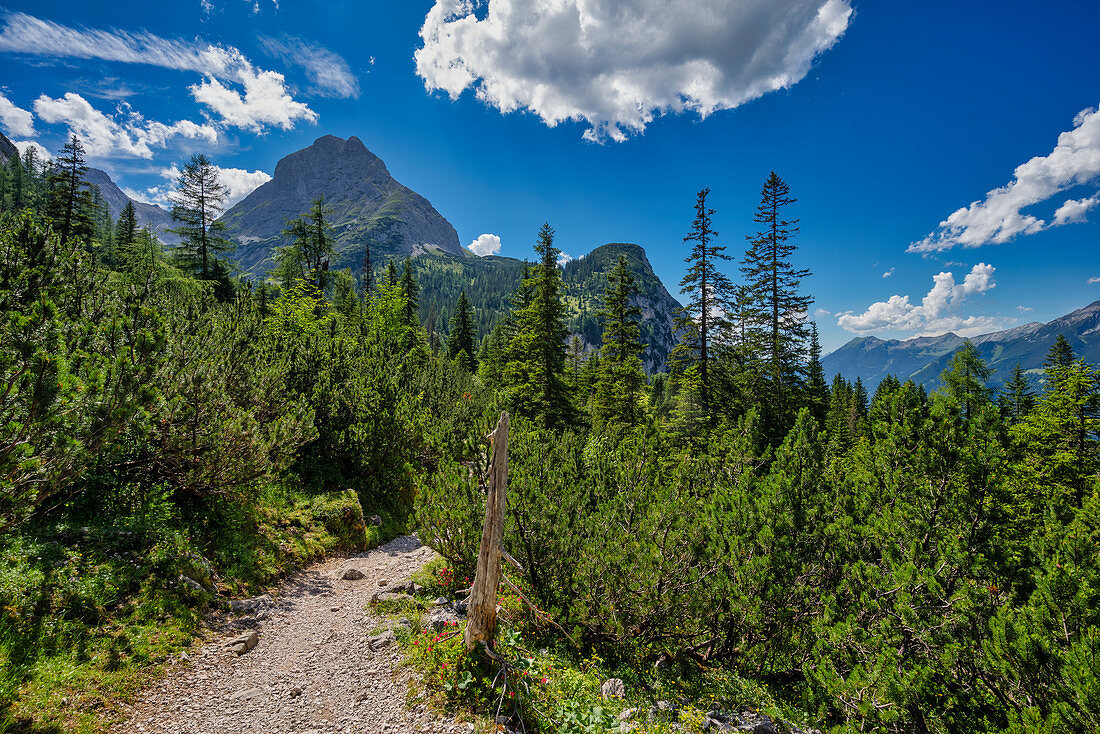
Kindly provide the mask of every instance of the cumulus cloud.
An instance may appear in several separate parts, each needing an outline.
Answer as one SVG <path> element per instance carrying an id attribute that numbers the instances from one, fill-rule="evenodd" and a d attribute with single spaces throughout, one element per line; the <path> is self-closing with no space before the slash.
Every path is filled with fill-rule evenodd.
<path id="1" fill-rule="evenodd" d="M 562 250 L 559 254 L 557 261 L 557 266 L 562 267 L 566 264 L 574 260 L 572 256 Z"/>
<path id="2" fill-rule="evenodd" d="M 479 99 L 504 113 L 529 109 L 551 127 L 568 119 L 587 123 L 586 139 L 621 141 L 643 130 L 659 114 L 692 112 L 704 117 L 718 110 L 732 109 L 772 91 L 790 87 L 804 78 L 817 56 L 834 45 L 847 28 L 853 12 L 848 0 L 634 0 L 628 4 L 590 0 L 493 0 L 487 4 L 470 0 L 436 0 L 420 30 L 423 46 L 415 52 L 416 69 L 428 89 L 444 91 L 453 99 L 472 88 Z"/>
<path id="3" fill-rule="evenodd" d="M 255 189 L 271 180 L 272 176 L 263 171 L 248 171 L 243 169 L 214 166 L 217 172 L 219 182 L 227 188 L 227 195 L 224 205 L 225 209 L 230 208 L 250 194 Z M 150 187 L 140 192 L 123 188 L 124 192 L 132 199 L 160 205 L 166 208 L 172 207 L 172 199 L 181 171 L 177 164 L 160 170 L 160 177 L 165 181 L 162 185 Z"/>
<path id="4" fill-rule="evenodd" d="M 114 62 L 144 64 L 175 70 L 199 73 L 204 80 L 189 87 L 193 97 L 221 117 L 222 124 L 261 132 L 268 125 L 290 130 L 297 121 L 316 122 L 318 116 L 307 105 L 294 99 L 288 91 L 282 74 L 257 68 L 236 48 L 205 43 L 163 38 L 147 32 L 134 32 L 69 27 L 22 13 L 12 13 L 5 18 L 5 24 L 0 33 L 0 51 L 69 58 L 95 59 Z"/>
<path id="5" fill-rule="evenodd" d="M 831 316 L 832 312 L 824 308 L 818 307 L 813 313 L 818 317 L 824 317 Z"/>
<path id="6" fill-rule="evenodd" d="M 4 95 L 0 93 L 0 123 L 9 137 L 29 137 L 35 135 L 32 113 L 17 106 Z"/>
<path id="7" fill-rule="evenodd" d="M 173 138 L 201 139 L 213 144 L 218 140 L 217 130 L 210 124 L 199 124 L 184 120 L 169 125 L 145 120 L 127 105 L 119 105 L 118 116 L 109 116 L 96 109 L 80 95 L 70 92 L 56 99 L 43 94 L 34 103 L 35 114 L 44 122 L 65 124 L 71 132 L 81 138 L 88 155 L 92 157 L 108 157 L 121 154 L 144 158 L 152 158 L 152 147 L 163 147 Z"/>
<path id="8" fill-rule="evenodd" d="M 977 247 L 988 244 L 1004 244 L 1019 235 L 1033 234 L 1056 226 L 1083 221 L 1088 210 L 1100 200 L 1100 195 L 1078 200 L 1067 200 L 1057 209 L 1050 223 L 1023 211 L 1028 207 L 1047 201 L 1075 186 L 1093 183 L 1100 177 L 1100 108 L 1082 110 L 1075 118 L 1073 129 L 1060 134 L 1055 149 L 1047 156 L 1037 156 L 1016 168 L 1011 183 L 987 193 L 985 198 L 955 211 L 925 238 L 908 246 L 908 252 L 926 253 L 943 251 L 956 247 Z"/>
<path id="9" fill-rule="evenodd" d="M 360 95 L 358 81 L 343 58 L 325 47 L 290 36 L 279 38 L 262 37 L 258 40 L 268 54 L 286 63 L 301 66 L 313 84 L 315 92 L 324 96 L 342 98 L 356 98 Z"/>
<path id="10" fill-rule="evenodd" d="M 481 235 L 466 247 L 480 257 L 488 255 L 495 255 L 499 253 L 501 249 L 501 241 L 499 236 L 487 233 Z"/>
<path id="11" fill-rule="evenodd" d="M 51 160 L 52 156 L 49 150 L 42 145 L 35 141 L 26 140 L 24 141 L 13 141 L 13 143 L 19 151 L 21 155 L 25 154 L 28 149 L 34 149 L 40 161 Z"/>
<path id="12" fill-rule="evenodd" d="M 976 316 L 963 317 L 953 313 L 962 302 L 973 296 L 984 293 L 995 287 L 994 275 L 995 267 L 980 262 L 965 276 L 962 283 L 957 283 L 952 272 L 941 272 L 933 277 L 933 286 L 918 305 L 912 304 L 908 295 L 893 295 L 887 301 L 872 303 L 862 315 L 849 312 L 838 314 L 838 325 L 846 330 L 857 333 L 867 333 L 883 331 L 910 331 L 922 334 L 932 334 L 953 331 L 963 336 L 971 336 L 1002 325 L 1002 320 L 990 317 Z"/>

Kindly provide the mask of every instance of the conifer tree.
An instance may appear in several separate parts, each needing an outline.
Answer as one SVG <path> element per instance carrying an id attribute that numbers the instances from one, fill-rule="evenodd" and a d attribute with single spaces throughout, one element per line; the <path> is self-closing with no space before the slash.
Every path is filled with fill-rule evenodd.
<path id="1" fill-rule="evenodd" d="M 385 285 L 393 287 L 399 285 L 397 271 L 395 262 L 391 259 L 387 262 Z"/>
<path id="2" fill-rule="evenodd" d="M 540 261 L 529 270 L 516 305 L 527 301 L 515 315 L 514 334 L 510 339 L 508 359 L 503 376 L 509 401 L 514 412 L 530 416 L 544 427 L 559 427 L 570 423 L 575 419 L 574 410 L 564 379 L 566 355 L 565 309 L 560 297 L 561 277 L 557 263 L 560 252 L 554 245 L 554 229 L 547 223 L 541 227 L 535 248 Z"/>
<path id="3" fill-rule="evenodd" d="M 138 232 L 138 224 L 136 218 L 136 211 L 132 201 L 128 200 L 120 214 L 115 229 L 115 241 L 117 250 L 121 253 L 126 253 L 133 247 L 136 241 Z"/>
<path id="4" fill-rule="evenodd" d="M 1017 422 L 1027 416 L 1035 406 L 1035 394 L 1031 387 L 1027 376 L 1018 362 L 1014 368 L 1010 377 L 1005 383 L 998 398 L 998 404 L 1003 414 L 1013 423 Z"/>
<path id="5" fill-rule="evenodd" d="M 810 333 L 809 359 L 807 367 L 806 396 L 806 403 L 813 417 L 823 426 L 825 422 L 829 406 L 829 393 L 821 360 L 821 349 L 816 322 L 811 322 Z"/>
<path id="6" fill-rule="evenodd" d="M 464 289 L 460 294 L 450 324 L 450 331 L 447 343 L 447 359 L 454 360 L 465 353 L 469 371 L 477 371 L 477 360 L 474 349 L 475 333 L 470 305 Z"/>
<path id="7" fill-rule="evenodd" d="M 371 256 L 371 248 L 369 238 L 364 243 L 364 252 L 361 262 L 360 271 L 361 297 L 364 301 L 368 299 L 372 291 L 373 281 L 373 266 Z"/>
<path id="8" fill-rule="evenodd" d="M 410 258 L 406 258 L 404 262 L 401 286 L 405 296 L 405 318 L 407 323 L 411 325 L 419 325 L 419 290 L 416 278 Z"/>
<path id="9" fill-rule="evenodd" d="M 709 423 L 713 423 L 714 413 L 712 402 L 714 356 L 709 348 L 713 332 L 724 323 L 719 311 L 732 293 L 732 286 L 727 277 L 718 270 L 719 261 L 731 259 L 725 252 L 726 247 L 713 244 L 718 232 L 712 229 L 712 217 L 716 212 L 706 204 L 711 190 L 705 188 L 698 192 L 695 207 L 695 216 L 689 232 L 682 240 L 686 243 L 692 243 L 692 249 L 684 261 L 689 265 L 687 272 L 681 281 L 681 293 L 688 295 L 688 302 L 676 315 L 676 328 L 684 335 L 674 350 L 674 359 L 686 363 L 688 380 L 697 382 L 700 414 Z"/>
<path id="10" fill-rule="evenodd" d="M 48 178 L 49 189 L 48 212 L 57 225 L 62 243 L 67 243 L 71 237 L 88 238 L 92 235 L 93 222 L 90 214 L 91 204 L 91 195 L 85 182 L 87 167 L 84 156 L 84 148 L 79 138 L 74 133 L 62 149 L 55 161 Z"/>
<path id="11" fill-rule="evenodd" d="M 1047 391 L 1056 389 L 1058 376 L 1075 362 L 1075 355 L 1072 347 L 1064 335 L 1060 334 L 1049 350 L 1043 365 Z"/>
<path id="12" fill-rule="evenodd" d="M 646 346 L 640 341 L 640 308 L 630 302 L 640 293 L 625 257 L 621 255 L 613 271 L 608 273 L 608 283 L 600 316 L 604 321 L 604 327 L 601 352 L 603 370 L 599 381 L 595 410 L 598 417 L 604 420 L 612 420 L 632 425 L 639 420 L 638 397 L 645 380 L 640 357 Z"/>
<path id="13" fill-rule="evenodd" d="M 183 239 L 176 249 L 176 258 L 182 270 L 202 280 L 212 280 L 214 275 L 214 262 L 220 253 L 228 251 L 233 246 L 223 234 L 224 226 L 217 220 L 223 210 L 228 188 L 219 182 L 218 170 L 204 154 L 195 154 L 185 165 L 176 182 L 176 191 L 172 198 L 171 217 L 179 225 L 171 230 Z"/>
<path id="14" fill-rule="evenodd" d="M 325 291 L 331 279 L 329 265 L 335 251 L 330 225 L 327 218 L 334 210 L 326 206 L 323 194 L 312 201 L 308 212 L 289 221 L 282 234 L 291 240 L 290 244 L 279 248 L 277 255 L 278 261 L 278 270 L 282 276 L 285 288 L 289 288 L 293 281 L 300 278 L 308 282 L 321 293 Z"/>
<path id="15" fill-rule="evenodd" d="M 764 348 L 762 375 L 765 381 L 761 404 L 767 430 L 775 436 L 784 434 L 794 414 L 794 397 L 799 389 L 804 370 L 803 363 L 809 333 L 804 319 L 813 299 L 798 292 L 801 280 L 811 274 L 807 269 L 796 269 L 790 261 L 797 247 L 791 242 L 799 230 L 798 219 L 785 219 L 785 209 L 797 201 L 790 193 L 788 185 L 773 171 L 764 184 L 754 220 L 761 227 L 754 236 L 748 238 L 749 244 L 740 269 L 745 279 L 748 329 L 758 333 Z"/>
<path id="16" fill-rule="evenodd" d="M 947 394 L 962 411 L 963 419 L 968 422 L 979 407 L 989 403 L 991 392 L 986 384 L 992 372 L 981 357 L 973 343 L 967 340 L 952 358 L 942 377 Z"/>

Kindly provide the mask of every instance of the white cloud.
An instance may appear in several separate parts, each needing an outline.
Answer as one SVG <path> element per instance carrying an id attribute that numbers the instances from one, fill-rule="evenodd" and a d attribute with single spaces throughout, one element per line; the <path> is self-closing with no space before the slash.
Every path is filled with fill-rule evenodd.
<path id="1" fill-rule="evenodd" d="M 273 178 L 264 171 L 248 171 L 241 169 L 216 166 L 219 182 L 227 188 L 227 196 L 223 206 L 228 209 L 243 199 L 260 186 Z M 181 171 L 177 164 L 160 170 L 160 177 L 165 181 L 162 185 L 150 187 L 140 192 L 127 189 L 123 189 L 129 198 L 156 204 L 169 209 L 172 205 L 172 200 Z"/>
<path id="2" fill-rule="evenodd" d="M 1054 215 L 1053 226 L 1058 226 L 1070 223 L 1079 223 L 1085 221 L 1087 212 L 1094 207 L 1100 202 L 1100 194 L 1089 198 L 1079 199 L 1069 199 L 1056 210 Z"/>
<path id="3" fill-rule="evenodd" d="M 52 155 L 49 150 L 42 145 L 35 141 L 13 141 L 13 143 L 19 151 L 21 155 L 25 154 L 28 149 L 32 148 L 36 150 L 40 162 L 52 159 Z"/>
<path id="4" fill-rule="evenodd" d="M 318 116 L 304 103 L 294 100 L 288 91 L 282 74 L 257 68 L 236 48 L 205 43 L 163 38 L 146 32 L 133 33 L 119 30 L 78 29 L 39 19 L 24 13 L 12 13 L 6 17 L 4 26 L 0 33 L 0 51 L 69 58 L 79 58 L 151 65 L 174 70 L 196 72 L 205 78 L 189 87 L 194 98 L 220 116 L 222 124 L 260 132 L 268 125 L 290 130 L 298 120 L 314 123 Z"/>
<path id="5" fill-rule="evenodd" d="M 480 257 L 488 255 L 497 255 L 501 249 L 501 241 L 499 236 L 487 233 L 481 235 L 466 247 Z"/>
<path id="6" fill-rule="evenodd" d="M 220 182 L 227 187 L 227 193 L 226 208 L 231 207 L 254 191 L 258 187 L 270 181 L 273 177 L 264 171 L 247 171 L 242 169 L 218 167 Z"/>
<path id="7" fill-rule="evenodd" d="M 896 268 L 897 267 L 892 267 L 887 271 L 882 274 L 882 278 L 888 278 L 892 277 L 895 272 Z"/>
<path id="8" fill-rule="evenodd" d="M 826 309 L 819 307 L 814 312 L 817 317 L 822 317 L 831 316 L 832 312 Z"/>
<path id="9" fill-rule="evenodd" d="M 1100 277 L 1092 277 L 1087 280 L 1088 285 L 1089 284 L 1095 284 L 1100 283 Z"/>
<path id="10" fill-rule="evenodd" d="M 147 122 L 126 104 L 120 105 L 117 111 L 121 121 L 96 109 L 80 95 L 70 92 L 57 99 L 42 95 L 34 103 L 35 114 L 44 122 L 65 124 L 71 132 L 80 137 L 89 157 L 107 157 L 120 154 L 144 158 L 152 158 L 152 147 L 163 147 L 173 138 L 203 139 L 212 144 L 218 141 L 218 131 L 210 124 L 201 125 L 185 120 L 168 125 L 158 122 Z"/>
<path id="11" fill-rule="evenodd" d="M 559 254 L 557 261 L 557 266 L 562 267 L 566 264 L 574 260 L 572 256 L 562 250 Z"/>
<path id="12" fill-rule="evenodd" d="M 1015 178 L 1008 184 L 987 193 L 985 199 L 959 209 L 939 224 L 938 229 L 923 239 L 910 245 L 907 251 L 922 253 L 937 252 L 956 247 L 976 247 L 988 244 L 1002 244 L 1020 235 L 1032 234 L 1049 228 L 1083 220 L 1086 212 L 1099 201 L 1097 196 L 1079 200 L 1068 200 L 1059 207 L 1050 223 L 1023 211 L 1028 207 L 1043 202 L 1075 186 L 1088 184 L 1100 177 L 1100 108 L 1080 111 L 1074 120 L 1074 129 L 1060 134 L 1055 149 L 1048 155 L 1035 157 L 1015 169 Z"/>
<path id="13" fill-rule="evenodd" d="M 0 123 L 8 137 L 27 137 L 35 135 L 32 113 L 17 106 L 4 95 L 0 93 Z"/>
<path id="14" fill-rule="evenodd" d="M 1032 307 L 1020 305 L 1021 306 L 1017 306 L 1017 310 L 1023 313 L 1029 312 L 1034 310 L 1034 308 Z"/>
<path id="15" fill-rule="evenodd" d="M 314 85 L 314 91 L 324 96 L 342 98 L 356 98 L 360 95 L 358 81 L 343 58 L 325 47 L 290 36 L 285 36 L 279 39 L 264 37 L 259 39 L 260 44 L 271 55 L 288 64 L 294 64 L 302 67 Z"/>
<path id="16" fill-rule="evenodd" d="M 641 133 L 658 114 L 693 112 L 704 117 L 718 110 L 732 109 L 772 91 L 788 88 L 803 79 L 817 56 L 832 46 L 847 29 L 852 13 L 848 0 L 634 0 L 629 3 L 589 0 L 436 0 L 420 30 L 423 46 L 415 52 L 416 69 L 428 89 L 445 91 L 454 100 L 469 87 L 480 100 L 506 113 L 529 109 L 551 127 L 567 119 L 588 123 L 585 139 L 622 141 L 631 133 Z"/>
<path id="17" fill-rule="evenodd" d="M 887 301 L 872 303 L 862 315 L 849 312 L 838 314 L 838 325 L 851 332 L 862 333 L 885 331 L 911 331 L 927 334 L 954 331 L 963 336 L 971 336 L 1003 324 L 1003 320 L 990 317 L 975 316 L 961 317 L 953 313 L 961 303 L 972 296 L 984 293 L 995 287 L 993 266 L 979 262 L 958 285 L 952 272 L 941 272 L 933 277 L 933 286 L 919 305 L 912 304 L 908 295 L 893 295 Z"/>

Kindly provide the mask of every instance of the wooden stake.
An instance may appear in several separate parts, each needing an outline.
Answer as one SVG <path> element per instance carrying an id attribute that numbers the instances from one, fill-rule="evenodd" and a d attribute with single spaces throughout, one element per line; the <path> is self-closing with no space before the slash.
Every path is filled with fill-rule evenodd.
<path id="1" fill-rule="evenodd" d="M 496 625 L 497 589 L 500 582 L 508 471 L 508 414 L 504 412 L 491 436 L 492 455 L 483 532 L 479 548 L 477 569 L 468 607 L 468 618 L 464 639 L 467 650 L 472 650 L 479 645 L 491 645 Z"/>

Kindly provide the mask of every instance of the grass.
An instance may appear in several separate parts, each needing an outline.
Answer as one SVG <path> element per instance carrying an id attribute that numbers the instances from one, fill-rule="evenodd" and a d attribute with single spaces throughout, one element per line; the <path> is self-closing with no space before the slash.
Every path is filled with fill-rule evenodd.
<path id="1" fill-rule="evenodd" d="M 439 708 L 473 721 L 479 730 L 494 731 L 493 720 L 498 714 L 522 717 L 529 731 L 587 734 L 618 729 L 622 712 L 632 708 L 636 734 L 664 734 L 675 731 L 700 732 L 706 713 L 716 709 L 731 711 L 749 709 L 769 715 L 774 720 L 805 722 L 808 717 L 802 712 L 779 702 L 765 686 L 743 678 L 733 671 L 707 667 L 693 661 L 681 661 L 662 671 L 643 661 L 613 667 L 593 651 L 578 651 L 556 629 L 529 612 L 519 597 L 502 592 L 495 649 L 507 662 L 507 669 L 479 654 L 468 654 L 464 648 L 462 624 L 440 632 L 428 631 L 397 635 L 405 645 L 407 661 L 421 674 L 422 688 L 418 693 Z M 452 592 L 454 585 L 441 561 L 427 567 L 416 579 L 430 595 Z M 612 677 L 624 681 L 625 697 L 602 697 L 601 685 Z M 658 702 L 668 702 L 669 709 L 653 711 Z"/>
<path id="2" fill-rule="evenodd" d="M 105 512 L 84 524 L 37 525 L 0 539 L 0 732 L 97 734 L 118 718 L 117 706 L 160 675 L 202 636 L 204 616 L 227 599 L 259 593 L 285 575 L 327 554 L 373 547 L 408 530 L 402 518 L 381 512 L 382 526 L 366 526 L 358 498 L 353 491 L 314 495 L 282 487 L 269 487 L 249 510 L 228 506 L 208 514 L 218 522 L 190 528 L 167 503 L 145 507 L 139 516 Z"/>

